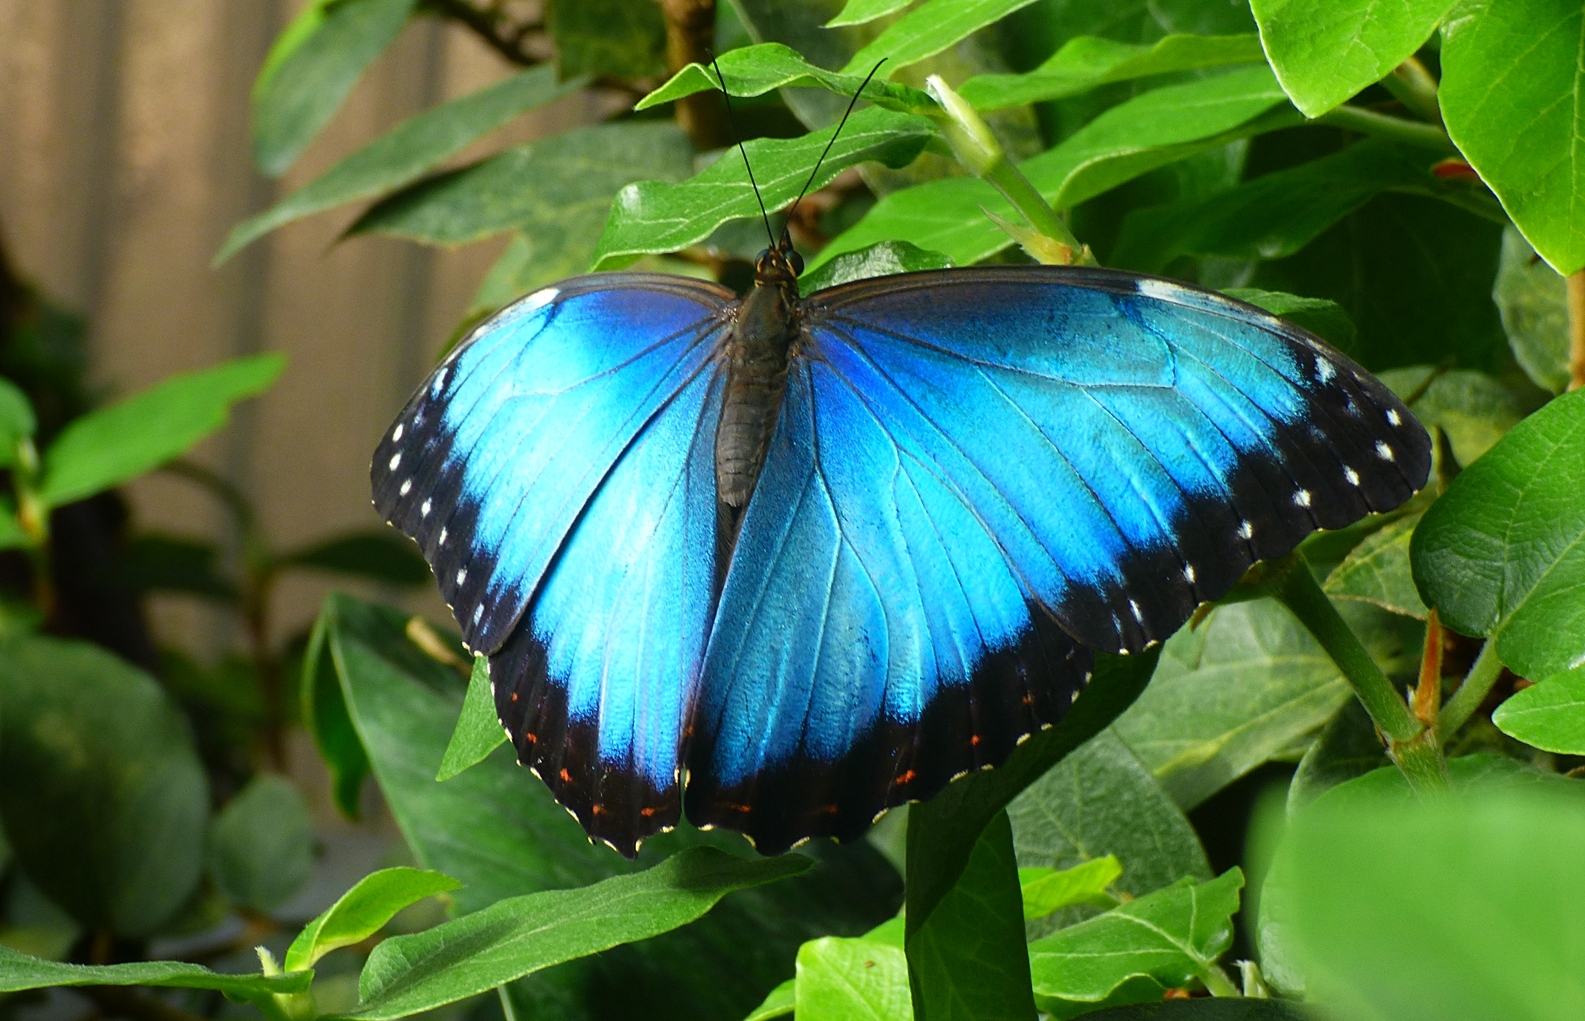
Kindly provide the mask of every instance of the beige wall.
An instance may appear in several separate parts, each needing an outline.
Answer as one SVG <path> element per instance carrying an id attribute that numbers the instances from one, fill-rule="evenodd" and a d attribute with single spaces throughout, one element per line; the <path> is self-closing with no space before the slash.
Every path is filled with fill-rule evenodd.
<path id="1" fill-rule="evenodd" d="M 416 22 L 368 73 L 330 127 L 281 182 L 266 181 L 251 168 L 247 127 L 248 87 L 271 38 L 297 4 L 279 0 L 0 0 L 0 229 L 21 271 L 51 296 L 91 317 L 92 377 L 110 393 L 129 393 L 169 374 L 257 350 L 283 350 L 291 360 L 284 380 L 200 451 L 201 459 L 239 483 L 256 501 L 269 540 L 283 548 L 378 522 L 369 504 L 367 466 L 378 436 L 443 344 L 501 245 L 488 243 L 448 253 L 381 238 L 334 242 L 355 211 L 334 212 L 285 227 L 215 272 L 208 263 L 232 224 L 313 177 L 408 114 L 511 73 L 512 69 L 463 31 L 426 20 Z M 220 537 L 224 523 L 210 500 L 180 481 L 154 475 L 129 488 L 140 528 Z M 182 600 L 161 600 L 156 617 L 161 638 L 210 656 L 236 642 L 229 619 Z M 472 148 L 471 154 L 579 123 L 593 112 L 576 97 L 526 117 Z M 298 578 L 279 591 L 277 630 L 300 626 L 313 615 L 328 579 Z M 445 613 L 430 596 L 414 606 Z"/>

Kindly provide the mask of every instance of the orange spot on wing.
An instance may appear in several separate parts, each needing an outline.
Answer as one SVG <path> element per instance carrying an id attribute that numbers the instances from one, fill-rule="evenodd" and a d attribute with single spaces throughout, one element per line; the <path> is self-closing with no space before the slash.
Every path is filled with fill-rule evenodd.
<path id="1" fill-rule="evenodd" d="M 911 782 L 917 775 L 915 770 L 910 769 L 905 772 L 894 781 L 894 785 L 904 785 Z"/>
<path id="2" fill-rule="evenodd" d="M 572 779 L 567 768 L 564 767 L 560 770 L 559 775 L 560 779 L 564 782 L 570 783 Z"/>
<path id="3" fill-rule="evenodd" d="M 981 742 L 981 737 L 978 735 L 971 735 L 971 746 L 978 746 Z"/>
<path id="4" fill-rule="evenodd" d="M 596 816 L 606 814 L 606 810 L 601 804 L 595 804 L 591 806 L 592 814 Z"/>
<path id="5" fill-rule="evenodd" d="M 647 806 L 640 809 L 640 814 L 645 817 L 652 817 L 656 812 L 656 808 Z"/>
<path id="6" fill-rule="evenodd" d="M 510 695 L 510 699 L 512 702 L 516 702 L 519 700 L 519 696 L 517 692 L 512 692 Z"/>
<path id="7" fill-rule="evenodd" d="M 526 731 L 524 739 L 532 743 L 537 743 L 537 735 L 530 731 Z"/>
<path id="8" fill-rule="evenodd" d="M 744 804 L 728 804 L 726 807 L 733 811 L 746 814 L 752 812 L 752 806 Z"/>

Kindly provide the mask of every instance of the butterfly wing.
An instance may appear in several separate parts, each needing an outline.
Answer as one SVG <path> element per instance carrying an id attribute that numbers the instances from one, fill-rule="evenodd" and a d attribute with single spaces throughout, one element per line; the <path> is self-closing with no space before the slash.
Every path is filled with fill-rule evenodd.
<path id="1" fill-rule="evenodd" d="M 689 818 L 744 830 L 771 851 L 813 834 L 854 835 L 884 806 L 930 795 L 959 770 L 999 763 L 1022 735 L 1059 717 L 1089 671 L 1088 649 L 1136 651 L 1173 633 L 1200 601 L 1222 596 L 1254 560 L 1286 555 L 1306 534 L 1398 506 L 1425 482 L 1430 462 L 1429 438 L 1393 394 L 1328 345 L 1250 306 L 1169 282 L 1099 270 L 1009 267 L 916 274 L 861 282 L 815 295 L 803 309 L 808 337 L 790 378 L 787 404 L 728 574 L 706 661 L 690 763 Z"/>
<path id="2" fill-rule="evenodd" d="M 376 454 L 373 479 L 377 510 L 421 544 L 472 650 L 488 654 L 498 711 L 523 763 L 534 769 L 591 834 L 632 855 L 643 836 L 676 822 L 678 752 L 714 605 L 715 507 L 712 450 L 721 387 L 715 349 L 731 316 L 729 291 L 683 278 L 610 273 L 569 281 L 532 295 L 479 329 L 441 365 L 402 413 Z"/>

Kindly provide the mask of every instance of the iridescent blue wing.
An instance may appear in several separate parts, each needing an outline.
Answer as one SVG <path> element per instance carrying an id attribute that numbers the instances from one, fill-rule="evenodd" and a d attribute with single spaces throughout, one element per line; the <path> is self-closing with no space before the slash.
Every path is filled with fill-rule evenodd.
<path id="1" fill-rule="evenodd" d="M 488 654 L 498 711 L 524 765 L 532 767 L 591 834 L 632 855 L 642 837 L 675 822 L 679 814 L 678 759 L 685 715 L 692 702 L 714 604 L 716 522 L 712 452 L 720 389 L 717 347 L 731 316 L 731 292 L 681 277 L 610 274 L 571 280 L 530 296 L 482 326 L 444 362 L 403 411 L 377 452 L 372 474 L 376 507 L 389 521 L 419 542 L 472 650 Z"/>
<path id="2" fill-rule="evenodd" d="M 1430 440 L 1393 394 L 1330 346 L 1248 305 L 1169 282 L 1098 270 L 1009 267 L 913 274 L 856 283 L 814 295 L 804 307 L 807 339 L 794 368 L 786 408 L 727 577 L 707 658 L 690 762 L 689 818 L 744 830 L 770 850 L 812 834 L 852 835 L 888 804 L 928 796 L 957 771 L 1000 762 L 1021 735 L 1058 717 L 1088 669 L 1087 650 L 1136 651 L 1171 634 L 1201 601 L 1221 597 L 1255 560 L 1285 555 L 1308 533 L 1398 506 L 1426 481 Z"/>

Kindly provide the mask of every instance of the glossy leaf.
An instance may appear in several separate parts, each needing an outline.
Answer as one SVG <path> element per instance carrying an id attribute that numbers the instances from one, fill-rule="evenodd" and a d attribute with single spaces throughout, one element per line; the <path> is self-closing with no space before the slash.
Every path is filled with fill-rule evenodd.
<path id="1" fill-rule="evenodd" d="M 211 824 L 208 837 L 208 864 L 219 891 L 235 904 L 265 913 L 288 901 L 309 880 L 314 862 L 316 838 L 307 802 L 294 784 L 279 775 L 259 774 L 224 806 Z"/>
<path id="2" fill-rule="evenodd" d="M 906 955 L 901 948 L 863 938 L 825 937 L 805 943 L 798 952 L 795 999 L 787 1005 L 790 1012 L 796 1006 L 797 1016 L 835 1021 L 911 1021 L 913 1016 Z M 778 1015 L 758 1013 L 760 1019 Z"/>
<path id="3" fill-rule="evenodd" d="M 1517 426 L 1484 456 L 1465 469 L 1424 517 L 1411 546 L 1415 580 L 1425 601 L 1438 609 L 1443 623 L 1461 632 L 1495 639 L 1502 662 L 1524 677 L 1547 677 L 1585 662 L 1585 504 L 1585 392 L 1576 391 L 1557 398 Z"/>
<path id="4" fill-rule="evenodd" d="M 1409 404 L 1416 416 L 1427 428 L 1437 426 L 1446 433 L 1455 457 L 1461 465 L 1467 465 L 1484 454 L 1524 417 L 1523 409 L 1515 396 L 1495 379 L 1480 371 L 1456 369 L 1442 371 L 1429 366 L 1414 366 L 1381 372 L 1378 377 L 1403 398 L 1415 397 Z"/>
<path id="5" fill-rule="evenodd" d="M 1492 721 L 1506 734 L 1535 747 L 1560 754 L 1585 755 L 1585 665 L 1559 674 L 1518 692 L 1499 705 L 1492 715 Z"/>
<path id="6" fill-rule="evenodd" d="M 805 297 L 819 290 L 858 280 L 893 274 L 952 267 L 951 261 L 941 254 L 924 250 L 904 241 L 880 242 L 868 248 L 838 256 L 822 264 L 817 270 L 806 273 L 799 278 L 799 289 Z"/>
<path id="7" fill-rule="evenodd" d="M 483 760 L 497 747 L 507 740 L 496 712 L 487 656 L 476 656 L 461 711 L 436 776 L 436 781 L 445 781 Z"/>
<path id="8" fill-rule="evenodd" d="M 304 653 L 300 713 L 330 773 L 332 801 L 346 818 L 355 819 L 360 816 L 362 786 L 370 771 L 369 759 L 352 724 L 339 682 L 331 633 L 336 622 L 339 599 L 334 595 L 327 598 L 312 629 Z"/>
<path id="9" fill-rule="evenodd" d="M 216 990 L 242 999 L 306 991 L 313 977 L 311 972 L 275 976 L 222 974 L 196 964 L 172 961 L 159 961 L 93 966 L 48 961 L 28 956 L 0 943 L 0 993 L 55 987 L 90 986 L 149 986 Z"/>
<path id="10" fill-rule="evenodd" d="M 1585 265 L 1585 163 L 1579 156 L 1582 113 L 1577 98 L 1585 88 L 1585 66 L 1578 57 L 1585 37 L 1585 10 L 1570 0 L 1482 0 L 1462 5 L 1444 28 L 1439 102 L 1449 134 L 1536 250 L 1561 274 L 1568 275 Z"/>
<path id="11" fill-rule="evenodd" d="M 208 783 L 185 721 L 153 677 L 93 645 L 39 636 L 9 638 L 0 662 L 0 816 L 18 866 L 38 888 L 86 927 L 133 937 L 147 936 L 169 920 L 196 890 L 200 878 L 209 808 Z"/>
<path id="12" fill-rule="evenodd" d="M 744 167 L 744 155 L 730 150 L 703 172 L 682 183 L 644 182 L 627 186 L 617 196 L 595 256 L 595 269 L 619 268 L 631 264 L 639 255 L 674 251 L 707 238 L 718 226 L 732 219 L 760 217 L 760 198 L 768 209 L 778 209 L 794 201 L 834 131 L 834 127 L 789 140 L 760 139 L 745 146 L 760 191 L 758 199 Z M 810 189 L 819 189 L 845 168 L 873 160 L 892 167 L 903 167 L 915 159 L 935 133 L 931 120 L 872 107 L 855 112 L 834 143 Z"/>
<path id="13" fill-rule="evenodd" d="M 1104 84 L 1183 71 L 1265 61 L 1257 35 L 1211 36 L 1173 34 L 1147 45 L 1127 43 L 1099 36 L 1080 36 L 1069 40 L 1054 55 L 1032 71 L 1018 75 L 1002 74 L 980 75 L 966 81 L 958 91 L 975 108 L 987 110 L 1054 100 L 1085 92 Z"/>
<path id="14" fill-rule="evenodd" d="M 808 859 L 797 855 L 755 860 L 740 859 L 710 847 L 685 850 L 644 872 L 613 877 L 584 888 L 546 891 L 507 899 L 424 932 L 387 939 L 373 951 L 359 978 L 359 1006 L 346 1016 L 364 1021 L 384 1021 L 440 1006 L 495 987 L 550 966 L 658 935 L 697 919 L 729 892 L 793 876 L 811 867 Z"/>
<path id="15" fill-rule="evenodd" d="M 1109 854 L 1067 869 L 1019 868 L 1018 873 L 1026 920 L 1043 918 L 1062 908 L 1084 905 L 1104 907 L 1114 906 L 1115 900 L 1105 891 L 1122 876 L 1123 868 L 1115 855 Z"/>
<path id="16" fill-rule="evenodd" d="M 266 64 L 252 96 L 253 150 L 255 163 L 266 176 L 277 177 L 286 171 L 338 109 L 368 65 L 392 43 L 414 11 L 418 0 L 344 0 L 322 5 L 323 19 L 312 16 L 314 25 L 293 23 L 302 37 L 286 56 Z"/>
<path id="17" fill-rule="evenodd" d="M 1288 797 L 1289 812 L 1296 811 L 1337 785 L 1390 765 L 1383 742 L 1368 714 L 1356 698 L 1343 703 L 1302 758 L 1290 783 Z"/>
<path id="18" fill-rule="evenodd" d="M 265 391 L 285 367 L 284 356 L 272 353 L 241 358 L 204 370 L 176 375 L 141 393 L 78 418 L 68 425 L 44 454 L 39 498 L 48 506 L 60 506 L 121 484 L 174 458 L 226 424 L 232 404 Z"/>
<path id="19" fill-rule="evenodd" d="M 1296 106 L 1309 117 L 1319 116 L 1385 76 L 1419 49 L 1453 5 L 1455 0 L 1406 0 L 1400 3 L 1382 4 L 1367 0 L 1328 0 L 1324 4 L 1299 0 L 1252 0 L 1251 5 L 1269 61 Z"/>
<path id="20" fill-rule="evenodd" d="M 939 53 L 975 32 L 1030 4 L 1035 0 L 926 0 L 883 31 L 880 35 L 854 55 L 843 69 L 846 74 L 865 75 L 880 61 L 884 61 L 878 76 L 889 77 L 904 68 Z"/>
<path id="21" fill-rule="evenodd" d="M 0 466 L 8 466 L 14 463 L 17 451 L 17 445 L 22 439 L 32 437 L 37 428 L 37 421 L 31 403 L 25 393 L 14 383 L 8 379 L 0 378 Z"/>
<path id="22" fill-rule="evenodd" d="M 1254 288 L 1226 288 L 1222 293 L 1254 305 L 1312 332 L 1345 352 L 1352 350 L 1356 343 L 1356 328 L 1345 310 L 1334 301 Z"/>
<path id="23" fill-rule="evenodd" d="M 781 983 L 770 992 L 758 1007 L 745 1017 L 742 1021 L 765 1021 L 793 1014 L 796 1008 L 796 978 Z M 906 961 L 904 960 L 904 974 L 903 979 L 906 995 Z M 836 937 L 824 937 L 831 940 Z"/>
<path id="24" fill-rule="evenodd" d="M 285 224 L 335 206 L 370 198 L 410 183 L 475 140 L 529 109 L 549 103 L 586 85 L 584 78 L 560 83 L 551 67 L 539 67 L 522 73 L 416 115 L 334 165 L 331 169 L 268 209 L 233 228 L 214 260 L 221 264 L 252 241 Z"/>
<path id="25" fill-rule="evenodd" d="M 430 582 L 433 576 L 427 564 L 412 543 L 389 528 L 346 534 L 282 556 L 277 563 L 283 567 L 314 569 L 359 577 L 390 585 L 413 586 Z"/>
<path id="26" fill-rule="evenodd" d="M 847 0 L 840 13 L 825 23 L 825 27 L 832 28 L 866 23 L 903 9 L 911 4 L 914 0 Z"/>
<path id="27" fill-rule="evenodd" d="M 880 73 L 865 84 L 867 70 L 857 74 L 846 74 L 829 71 L 809 63 L 797 51 L 778 43 L 764 43 L 728 51 L 718 57 L 719 73 L 724 78 L 727 92 L 733 99 L 755 97 L 784 87 L 819 87 L 849 99 L 858 94 L 863 100 L 884 108 L 907 113 L 930 114 L 939 112 L 939 106 L 928 93 L 901 84 L 886 82 Z M 678 72 L 662 86 L 639 101 L 634 109 L 642 110 L 696 93 L 720 88 L 716 66 L 692 63 Z"/>
<path id="28" fill-rule="evenodd" d="M 1420 515 L 1411 515 L 1392 522 L 1363 540 L 1326 579 L 1324 590 L 1333 598 L 1358 600 L 1374 604 L 1390 612 L 1424 620 L 1428 612 L 1414 584 L 1410 561 L 1410 545 L 1413 533 L 1420 520 Z"/>
<path id="29" fill-rule="evenodd" d="M 358 943 L 377 933 L 400 911 L 421 900 L 459 888 L 460 882 L 441 873 L 403 866 L 383 869 L 364 877 L 303 929 L 288 949 L 283 962 L 286 971 L 299 971 L 311 967 L 324 955 L 336 949 Z"/>
<path id="30" fill-rule="evenodd" d="M 1501 256 L 1492 294 L 1516 361 L 1536 385 L 1555 393 L 1562 393 L 1568 386 L 1569 343 L 1566 282 L 1552 267 L 1539 257 L 1517 229 L 1509 226 L 1504 229 Z"/>
<path id="31" fill-rule="evenodd" d="M 550 34 L 555 44 L 558 64 L 564 77 L 586 74 L 637 77 L 660 74 L 666 70 L 666 24 L 660 7 L 653 3 L 635 3 L 630 0 L 548 0 L 546 14 Z"/>

